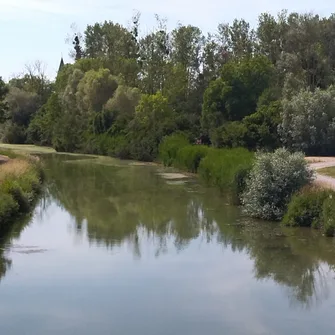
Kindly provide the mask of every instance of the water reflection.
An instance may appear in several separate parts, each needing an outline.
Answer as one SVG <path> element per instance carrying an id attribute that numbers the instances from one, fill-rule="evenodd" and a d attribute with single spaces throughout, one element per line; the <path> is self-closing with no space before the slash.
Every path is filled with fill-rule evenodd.
<path id="1" fill-rule="evenodd" d="M 38 216 L 42 222 L 49 206 L 56 204 L 71 215 L 73 224 L 71 228 L 79 238 L 86 238 L 91 244 L 103 245 L 111 251 L 126 243 L 130 247 L 135 258 L 140 259 L 148 243 L 155 246 L 154 255 L 158 257 L 171 251 L 171 246 L 180 253 L 187 248 L 193 240 L 208 244 L 218 244 L 222 246 L 222 252 L 230 248 L 235 254 L 242 253 L 248 254 L 253 263 L 254 277 L 259 281 L 273 280 L 285 290 L 292 307 L 311 308 L 329 297 L 329 284 L 335 265 L 335 246 L 333 240 L 324 238 L 314 231 L 281 229 L 278 225 L 253 221 L 242 216 L 238 208 L 227 205 L 224 198 L 218 196 L 214 190 L 205 190 L 194 181 L 190 180 L 184 185 L 170 185 L 157 174 L 159 168 L 155 167 L 127 165 L 122 166 L 104 165 L 94 160 L 82 162 L 70 161 L 68 156 L 47 156 L 45 160 L 47 177 L 46 190 L 39 206 Z M 0 276 L 5 274 L 11 266 L 11 262 L 0 249 Z M 231 261 L 235 262 L 233 254 Z"/>
<path id="2" fill-rule="evenodd" d="M 24 217 L 17 222 L 10 230 L 1 232 L 0 245 L 0 282 L 6 274 L 12 267 L 12 260 L 8 257 L 7 253 L 11 246 L 13 241 L 14 241 L 19 237 L 21 233 L 29 223 L 31 219 L 31 215 L 27 215 L 29 216 Z"/>

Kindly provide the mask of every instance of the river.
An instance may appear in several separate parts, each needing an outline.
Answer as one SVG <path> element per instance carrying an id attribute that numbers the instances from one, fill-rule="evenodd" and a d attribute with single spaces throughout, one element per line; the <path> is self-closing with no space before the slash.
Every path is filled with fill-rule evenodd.
<path id="1" fill-rule="evenodd" d="M 112 159 L 94 159 L 88 156 L 50 154 L 42 157 L 46 170 L 45 189 L 32 215 L 16 225 L 11 233 L 0 241 L 0 335 L 108 335 L 154 335 L 291 334 L 335 334 L 335 288 L 335 240 L 320 236 L 318 232 L 306 229 L 281 229 L 278 224 L 250 220 L 242 215 L 239 208 L 228 205 L 226 200 L 214 190 L 203 187 L 192 177 L 177 181 L 164 178 L 160 173 L 171 171 L 158 166 L 145 166 Z"/>

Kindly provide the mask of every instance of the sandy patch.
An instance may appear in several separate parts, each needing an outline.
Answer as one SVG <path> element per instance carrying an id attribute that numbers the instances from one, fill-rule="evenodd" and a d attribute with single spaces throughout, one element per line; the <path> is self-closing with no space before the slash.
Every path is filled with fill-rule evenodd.
<path id="1" fill-rule="evenodd" d="M 157 163 L 149 162 L 133 162 L 129 163 L 129 165 L 134 166 L 155 166 L 159 165 Z"/>
<path id="2" fill-rule="evenodd" d="M 159 173 L 160 176 L 165 179 L 170 180 L 181 179 L 188 178 L 188 176 L 184 174 L 178 173 Z"/>

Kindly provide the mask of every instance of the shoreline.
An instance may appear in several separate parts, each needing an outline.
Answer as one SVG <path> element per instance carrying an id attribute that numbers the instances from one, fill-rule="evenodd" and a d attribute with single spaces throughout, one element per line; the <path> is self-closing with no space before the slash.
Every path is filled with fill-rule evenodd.
<path id="1" fill-rule="evenodd" d="M 43 181 L 43 172 L 39 162 L 33 156 L 27 155 L 15 155 L 15 158 L 10 158 L 7 156 L 1 155 L 0 172 L 0 237 L 2 236 L 15 225 L 16 221 L 25 215 L 31 213 L 34 207 L 34 204 L 40 192 Z M 6 156 L 6 160 L 2 158 Z"/>

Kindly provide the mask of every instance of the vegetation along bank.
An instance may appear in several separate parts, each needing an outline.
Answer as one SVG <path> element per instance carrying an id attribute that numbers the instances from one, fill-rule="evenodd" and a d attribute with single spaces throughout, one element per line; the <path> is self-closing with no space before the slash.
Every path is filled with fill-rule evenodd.
<path id="1" fill-rule="evenodd" d="M 328 220 L 332 194 L 321 195 L 318 201 L 311 201 L 322 191 L 307 187 L 314 178 L 302 155 L 335 155 L 335 16 L 324 17 L 308 13 L 290 13 L 283 11 L 274 16 L 268 13 L 260 14 L 257 25 L 253 27 L 243 19 L 219 23 L 215 33 L 202 32 L 197 26 L 180 24 L 172 30 L 168 29 L 165 21 L 157 17 L 157 27 L 147 33 L 141 30 L 140 15 L 134 15 L 129 29 L 111 20 L 89 24 L 83 32 L 76 31 L 73 37 L 72 64 L 66 64 L 61 60 L 58 73 L 54 81 L 47 78 L 39 61 L 27 68 L 26 73 L 4 82 L 0 77 L 0 139 L 7 143 L 46 145 L 61 151 L 96 154 L 147 161 L 157 160 L 159 153 L 166 165 L 173 165 L 199 174 L 206 183 L 231 192 L 233 201 L 242 204 L 247 215 L 272 220 L 283 221 L 288 225 L 303 225 L 299 220 L 286 216 L 288 206 L 291 213 L 299 208 L 313 217 L 311 226 L 320 228 L 329 235 L 333 233 L 332 222 Z M 312 214 L 311 208 L 319 208 Z"/>
<path id="2" fill-rule="evenodd" d="M 38 160 L 31 156 L 14 154 L 10 152 L 2 152 L 0 149 L 0 154 L 6 154 L 10 156 L 1 156 L 3 158 L 0 164 L 0 235 L 6 232 L 20 215 L 28 213 L 32 209 L 34 201 L 41 188 L 43 177 L 42 169 Z"/>
<path id="3" fill-rule="evenodd" d="M 194 173 L 198 173 L 200 178 L 208 185 L 217 187 L 227 195 L 227 192 L 233 202 L 242 205 L 245 214 L 255 218 L 278 221 L 287 226 L 298 227 L 309 227 L 321 230 L 326 236 L 335 236 L 335 192 L 313 184 L 315 175 L 308 165 L 302 152 L 291 153 L 286 149 L 278 149 L 271 153 L 259 152 L 255 154 L 244 148 L 224 149 L 217 149 L 200 145 L 191 145 L 183 134 L 175 134 L 164 139 L 159 148 L 160 158 L 165 166 L 173 166 Z"/>

